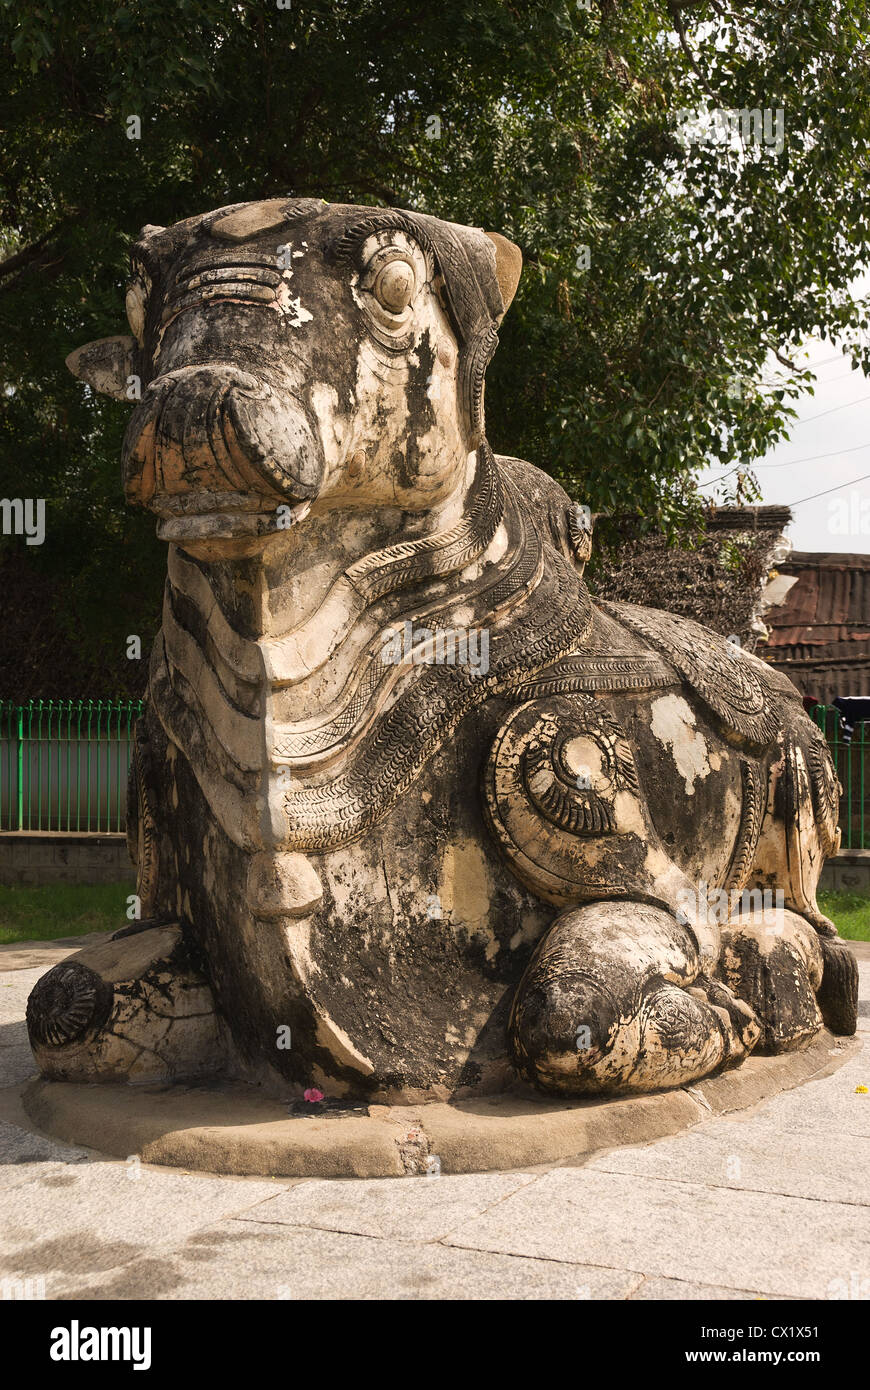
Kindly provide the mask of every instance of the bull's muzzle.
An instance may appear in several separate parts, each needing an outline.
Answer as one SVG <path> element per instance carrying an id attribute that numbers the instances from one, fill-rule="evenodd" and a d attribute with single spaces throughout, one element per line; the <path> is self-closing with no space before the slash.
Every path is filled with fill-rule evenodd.
<path id="1" fill-rule="evenodd" d="M 210 364 L 180 368 L 157 377 L 149 384 L 129 423 L 123 446 L 123 475 L 127 500 L 150 508 L 164 518 L 275 511 L 279 505 L 308 503 L 317 495 L 324 473 L 324 460 L 317 434 L 310 424 L 303 406 L 278 385 L 233 366 Z"/>

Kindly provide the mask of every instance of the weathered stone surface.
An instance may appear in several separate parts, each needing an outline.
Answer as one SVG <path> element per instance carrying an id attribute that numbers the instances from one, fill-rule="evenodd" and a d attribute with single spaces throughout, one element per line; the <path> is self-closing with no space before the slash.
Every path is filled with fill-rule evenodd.
<path id="1" fill-rule="evenodd" d="M 803 1052 L 750 1060 L 747 1066 L 704 1082 L 700 1087 L 670 1089 L 654 1094 L 569 1102 L 532 1093 L 494 1095 L 453 1103 L 321 1107 L 302 1102 L 292 1108 L 264 1095 L 262 1089 L 237 1083 L 220 1086 L 180 1086 L 74 1085 L 35 1078 L 22 1093 L 25 1112 L 38 1127 L 70 1143 L 84 1144 L 119 1157 L 138 1152 L 143 1161 L 210 1172 L 266 1176 L 333 1178 L 436 1177 L 440 1175 L 524 1168 L 570 1159 L 580 1159 L 617 1146 L 646 1143 L 681 1132 L 717 1114 L 752 1105 L 842 1066 L 844 1073 L 859 1047 L 856 1040 L 847 1040 L 833 1056 L 831 1035 L 822 1032 Z M 870 1124 L 870 1105 L 862 1107 Z"/>
<path id="2" fill-rule="evenodd" d="M 190 964 L 178 926 L 167 926 L 98 942 L 55 966 L 33 989 L 27 1004 L 27 1027 L 34 1055 L 44 1077 L 66 1081 L 179 1080 L 218 1071 L 225 1056 L 225 1045 L 210 988 Z"/>
<path id="3" fill-rule="evenodd" d="M 565 1167 L 548 1173 L 532 1186 L 522 1188 L 448 1237 L 451 1246 L 639 1271 L 650 1277 L 739 1290 L 747 1288 L 770 1296 L 828 1300 L 856 1273 L 858 1286 L 866 1288 L 868 1222 L 863 1208 L 843 1203 L 724 1188 L 710 1188 L 698 1183 Z"/>
<path id="4" fill-rule="evenodd" d="M 532 464 L 492 454 L 484 432 L 483 379 L 520 272 L 520 252 L 502 237 L 410 212 L 281 199 L 229 207 L 164 228 L 147 227 L 135 245 L 127 309 L 133 337 L 78 349 L 69 366 L 96 389 L 118 397 L 129 374 L 144 385 L 125 434 L 123 466 L 127 500 L 151 508 L 170 550 L 163 625 L 152 655 L 147 710 L 137 729 L 128 831 L 149 938 L 177 922 L 185 957 L 108 966 L 114 1011 L 101 1022 L 100 965 L 81 957 L 64 977 L 80 991 L 64 1018 L 49 981 L 33 1001 L 33 1030 L 44 1075 L 174 1078 L 207 1070 L 257 1081 L 285 1100 L 316 1086 L 328 1099 L 411 1107 L 486 1097 L 524 1078 L 543 1089 L 577 1096 L 674 1089 L 741 1064 L 759 1040 L 771 1052 L 808 1046 L 825 1017 L 846 1033 L 853 1027 L 852 977 L 814 900 L 823 858 L 837 849 L 837 784 L 824 742 L 787 679 L 695 623 L 629 604 L 592 604 L 582 576 L 592 537 L 582 508 Z"/>
<path id="5" fill-rule="evenodd" d="M 51 1282 L 57 1297 L 96 1299 L 271 1300 L 305 1303 L 338 1300 L 443 1301 L 624 1299 L 643 1282 L 638 1274 L 552 1261 L 493 1256 L 435 1244 L 421 1244 L 345 1235 L 337 1232 L 261 1225 L 254 1206 L 252 1218 L 213 1223 L 168 1249 L 160 1249 L 87 1281 L 69 1276 Z"/>

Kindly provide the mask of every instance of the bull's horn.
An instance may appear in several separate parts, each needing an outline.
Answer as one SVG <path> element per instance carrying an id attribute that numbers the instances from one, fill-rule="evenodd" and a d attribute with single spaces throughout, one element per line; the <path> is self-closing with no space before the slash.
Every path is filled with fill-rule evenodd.
<path id="1" fill-rule="evenodd" d="M 96 392 L 107 395 L 117 400 L 128 402 L 135 398 L 128 394 L 129 378 L 133 372 L 133 355 L 136 345 L 134 339 L 128 336 L 116 336 L 88 343 L 72 351 L 66 359 L 66 364 L 71 373 L 87 384 Z"/>
<path id="2" fill-rule="evenodd" d="M 516 245 L 497 232 L 486 232 L 485 234 L 494 245 L 496 256 L 496 275 L 505 311 L 509 308 L 517 288 L 522 270 L 522 253 Z"/>

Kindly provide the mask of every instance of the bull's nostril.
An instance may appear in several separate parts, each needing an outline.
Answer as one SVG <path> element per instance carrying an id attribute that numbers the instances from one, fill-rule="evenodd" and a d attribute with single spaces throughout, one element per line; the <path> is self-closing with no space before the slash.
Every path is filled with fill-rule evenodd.
<path id="1" fill-rule="evenodd" d="M 305 501 L 317 495 L 324 469 L 320 443 L 301 405 L 268 383 L 235 368 L 217 364 L 176 369 L 154 379 L 130 422 L 124 448 L 127 499 L 162 510 L 165 499 L 199 492 L 274 495 L 276 500 Z M 208 501 L 205 510 L 214 511 L 214 500 Z"/>
<path id="2" fill-rule="evenodd" d="M 232 390 L 227 405 L 228 420 L 242 452 L 282 495 L 302 500 L 315 496 L 320 485 L 324 467 L 320 446 L 302 408 L 295 403 L 283 402 L 272 389 L 256 393 Z"/>

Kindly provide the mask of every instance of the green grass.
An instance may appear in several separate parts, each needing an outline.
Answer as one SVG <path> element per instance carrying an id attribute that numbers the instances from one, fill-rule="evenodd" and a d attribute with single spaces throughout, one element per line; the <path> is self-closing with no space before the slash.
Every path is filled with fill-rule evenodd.
<path id="1" fill-rule="evenodd" d="M 835 923 L 841 936 L 847 939 L 866 941 L 870 940 L 870 898 L 851 892 L 819 893 L 817 900 L 821 911 Z"/>
<path id="2" fill-rule="evenodd" d="M 78 936 L 93 932 L 117 930 L 126 925 L 127 898 L 135 891 L 130 881 L 111 884 L 88 885 L 84 884 L 0 887 L 0 944 Z"/>
<path id="3" fill-rule="evenodd" d="M 129 881 L 113 884 L 0 887 L 0 944 L 29 940 L 42 940 L 83 935 L 90 932 L 117 930 L 127 924 L 126 912 L 127 898 L 134 890 Z M 822 893 L 818 899 L 821 910 L 834 921 L 843 937 L 854 940 L 870 940 L 870 899 L 854 893 Z"/>

